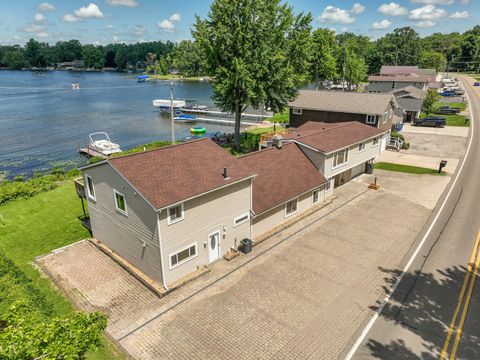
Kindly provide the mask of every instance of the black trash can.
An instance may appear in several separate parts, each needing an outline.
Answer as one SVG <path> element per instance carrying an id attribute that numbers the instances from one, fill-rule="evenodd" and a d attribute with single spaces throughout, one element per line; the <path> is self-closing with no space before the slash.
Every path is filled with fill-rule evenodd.
<path id="1" fill-rule="evenodd" d="M 247 254 L 251 252 L 252 250 L 252 240 L 245 238 L 240 243 L 240 250 L 245 254 Z"/>

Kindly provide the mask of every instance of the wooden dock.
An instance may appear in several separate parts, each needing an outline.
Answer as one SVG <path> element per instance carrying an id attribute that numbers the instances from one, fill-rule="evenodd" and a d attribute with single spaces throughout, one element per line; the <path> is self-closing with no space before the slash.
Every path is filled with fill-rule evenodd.
<path id="1" fill-rule="evenodd" d="M 190 109 L 182 108 L 181 111 L 187 113 L 209 116 L 214 117 L 233 118 L 235 114 L 218 111 L 204 110 Z M 263 114 L 254 114 L 242 113 L 242 119 L 246 119 L 260 121 L 271 118 L 272 116 L 274 116 L 269 113 Z"/>
<path id="2" fill-rule="evenodd" d="M 105 155 L 104 154 L 92 149 L 86 147 L 84 148 L 79 148 L 78 151 L 80 154 L 86 156 L 90 158 L 93 157 L 99 157 L 103 159 L 107 159 L 109 157 Z"/>
<path id="3" fill-rule="evenodd" d="M 208 123 L 212 123 L 226 125 L 233 125 L 235 124 L 235 120 L 227 119 L 216 119 L 208 118 L 198 117 L 196 122 Z M 258 122 L 241 121 L 241 125 L 250 126 L 254 125 L 258 125 L 261 123 L 257 121 Z"/>

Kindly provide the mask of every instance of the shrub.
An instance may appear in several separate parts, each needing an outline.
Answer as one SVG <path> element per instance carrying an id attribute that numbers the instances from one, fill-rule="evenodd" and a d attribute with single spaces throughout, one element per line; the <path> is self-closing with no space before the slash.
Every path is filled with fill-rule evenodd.
<path id="1" fill-rule="evenodd" d="M 14 177 L 13 180 L 13 181 L 18 182 L 23 182 L 25 179 L 26 178 L 22 175 L 18 175 Z"/>
<path id="2" fill-rule="evenodd" d="M 402 149 L 407 150 L 410 148 L 410 143 L 408 142 L 404 142 L 402 145 Z"/>

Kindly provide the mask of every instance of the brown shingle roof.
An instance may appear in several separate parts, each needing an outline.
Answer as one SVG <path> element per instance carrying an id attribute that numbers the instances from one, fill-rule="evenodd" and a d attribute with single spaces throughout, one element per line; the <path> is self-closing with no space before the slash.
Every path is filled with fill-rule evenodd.
<path id="1" fill-rule="evenodd" d="M 374 137 L 383 133 L 383 131 L 368 125 L 354 121 L 350 122 L 331 124 L 316 122 L 308 122 L 304 125 L 298 128 L 290 135 L 287 138 L 309 146 L 323 153 L 329 153 Z"/>
<path id="2" fill-rule="evenodd" d="M 122 174 L 155 208 L 159 209 L 185 200 L 234 182 L 253 176 L 254 172 L 209 139 L 201 139 L 158 149 L 110 159 L 107 161 Z M 226 166 L 229 179 L 225 180 L 222 174 Z"/>
<path id="3" fill-rule="evenodd" d="M 385 111 L 391 101 L 394 101 L 393 96 L 389 94 L 363 93 L 339 91 L 328 91 L 306 90 L 301 90 L 295 100 L 291 101 L 288 105 L 290 107 L 332 112 L 360 114 L 380 115 Z"/>
<path id="4" fill-rule="evenodd" d="M 280 150 L 274 147 L 259 151 L 240 157 L 239 160 L 245 165 L 251 168 L 257 175 L 253 181 L 253 211 L 258 215 L 306 192 L 322 185 L 326 183 L 326 179 L 300 149 L 295 143 L 284 144 Z"/>
<path id="5" fill-rule="evenodd" d="M 372 75 L 368 77 L 368 81 L 385 81 L 406 82 L 422 82 L 426 83 L 429 81 L 429 77 L 425 76 L 413 75 Z"/>

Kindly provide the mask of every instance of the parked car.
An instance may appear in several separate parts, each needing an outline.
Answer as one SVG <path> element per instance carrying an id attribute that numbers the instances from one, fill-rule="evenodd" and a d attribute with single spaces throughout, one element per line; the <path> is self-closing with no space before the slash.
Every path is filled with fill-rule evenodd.
<path id="1" fill-rule="evenodd" d="M 446 124 L 446 118 L 443 116 L 427 116 L 427 117 L 415 119 L 414 121 L 414 125 L 417 126 L 423 126 L 440 127 L 444 127 Z"/>
<path id="2" fill-rule="evenodd" d="M 451 90 L 447 90 L 439 93 L 441 94 L 439 95 L 446 97 L 454 97 L 455 95 L 455 91 Z"/>
<path id="3" fill-rule="evenodd" d="M 436 111 L 434 112 L 437 114 L 441 114 L 448 115 L 461 113 L 459 108 L 453 108 L 450 106 L 442 106 Z"/>
<path id="4" fill-rule="evenodd" d="M 480 82 L 476 82 L 475 81 L 474 86 L 480 86 Z"/>

